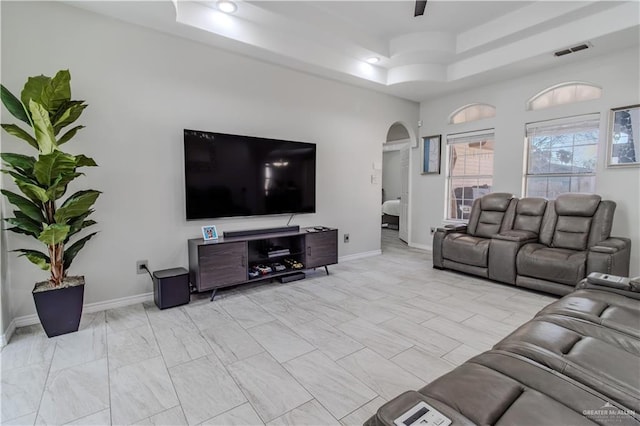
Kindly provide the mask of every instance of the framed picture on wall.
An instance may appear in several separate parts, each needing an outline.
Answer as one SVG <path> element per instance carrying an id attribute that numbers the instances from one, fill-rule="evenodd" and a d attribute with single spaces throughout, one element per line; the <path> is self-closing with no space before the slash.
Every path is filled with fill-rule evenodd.
<path id="1" fill-rule="evenodd" d="M 609 121 L 608 145 L 607 158 L 607 167 L 615 167 L 636 166 L 640 166 L 640 105 L 629 106 L 611 109 Z"/>
<path id="2" fill-rule="evenodd" d="M 440 174 L 441 150 L 441 135 L 435 135 L 422 138 L 422 149 L 421 153 L 422 163 L 422 174 Z"/>

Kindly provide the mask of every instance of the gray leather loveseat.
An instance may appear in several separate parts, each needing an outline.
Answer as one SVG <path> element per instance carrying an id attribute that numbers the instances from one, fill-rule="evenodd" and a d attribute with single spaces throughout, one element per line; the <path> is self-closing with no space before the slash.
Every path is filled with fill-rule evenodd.
<path id="1" fill-rule="evenodd" d="M 578 282 L 593 271 L 627 277 L 629 268 L 631 241 L 627 238 L 610 236 L 616 204 L 612 201 L 602 200 L 600 196 L 593 194 L 562 194 L 553 201 L 537 198 L 524 198 L 519 200 L 507 193 L 494 193 L 475 200 L 468 225 L 438 229 L 433 239 L 433 264 L 436 268 L 457 270 L 506 283 L 562 295 L 569 293 Z"/>

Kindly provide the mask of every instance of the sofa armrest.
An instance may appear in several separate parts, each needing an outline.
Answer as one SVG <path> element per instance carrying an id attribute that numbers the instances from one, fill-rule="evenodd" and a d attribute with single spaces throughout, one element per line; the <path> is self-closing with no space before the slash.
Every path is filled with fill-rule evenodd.
<path id="1" fill-rule="evenodd" d="M 446 417 L 451 420 L 451 425 L 460 426 L 470 426 L 475 424 L 456 409 L 442 402 L 415 391 L 407 391 L 380 407 L 375 414 L 364 423 L 364 426 L 395 426 L 394 420 L 395 420 L 414 407 L 417 403 L 424 402 L 430 405 Z"/>
<path id="2" fill-rule="evenodd" d="M 623 277 L 600 273 L 592 272 L 584 279 L 577 284 L 576 289 L 591 289 L 612 292 L 636 299 L 640 299 L 640 277 L 630 278 Z"/>
<path id="3" fill-rule="evenodd" d="M 522 243 L 535 242 L 538 240 L 538 234 L 530 231 L 518 230 L 509 230 L 493 236 L 492 238 L 495 239 Z"/>
<path id="4" fill-rule="evenodd" d="M 454 225 L 447 225 L 443 227 L 439 227 L 433 235 L 432 250 L 433 267 L 439 269 L 444 269 L 443 260 L 443 243 L 447 235 L 454 233 L 467 233 L 467 224 L 456 224 Z"/>
<path id="5" fill-rule="evenodd" d="M 450 225 L 446 225 L 442 227 L 437 228 L 437 232 L 442 232 L 446 234 L 444 235 L 455 232 L 460 233 L 466 233 L 467 231 L 467 225 L 465 224 L 452 224 Z"/>
<path id="6" fill-rule="evenodd" d="M 587 258 L 587 267 L 586 274 L 588 275 L 593 272 L 598 272 L 606 274 L 625 277 L 629 275 L 629 269 L 631 249 L 631 243 L 630 239 L 621 237 L 611 237 L 596 244 L 588 249 Z"/>
<path id="7" fill-rule="evenodd" d="M 489 246 L 488 267 L 488 274 L 490 279 L 510 284 L 515 285 L 517 274 L 516 261 L 518 252 L 525 244 L 538 242 L 538 234 L 533 232 L 521 230 L 508 230 L 492 236 Z"/>
<path id="8" fill-rule="evenodd" d="M 624 249 L 630 246 L 630 240 L 625 238 L 611 237 L 606 240 L 602 241 L 598 243 L 594 246 L 590 247 L 589 251 L 612 254 Z"/>

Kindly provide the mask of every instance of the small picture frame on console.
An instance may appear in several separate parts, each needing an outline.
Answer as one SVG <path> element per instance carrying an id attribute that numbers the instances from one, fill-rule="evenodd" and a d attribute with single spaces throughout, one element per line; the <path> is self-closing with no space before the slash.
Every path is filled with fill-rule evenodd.
<path id="1" fill-rule="evenodd" d="M 202 229 L 202 234 L 205 241 L 214 240 L 218 239 L 218 236 L 216 228 L 213 224 L 208 226 L 203 226 Z"/>
<path id="2" fill-rule="evenodd" d="M 631 106 L 622 107 L 612 109 L 610 115 L 608 142 L 607 167 L 611 167 L 640 166 L 640 105 L 633 105 Z"/>

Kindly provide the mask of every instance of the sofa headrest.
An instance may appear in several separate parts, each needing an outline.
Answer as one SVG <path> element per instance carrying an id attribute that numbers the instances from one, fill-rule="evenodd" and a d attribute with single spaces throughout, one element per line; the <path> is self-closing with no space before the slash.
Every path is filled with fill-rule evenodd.
<path id="1" fill-rule="evenodd" d="M 481 197 L 480 202 L 481 210 L 486 211 L 498 211 L 502 212 L 506 211 L 513 196 L 512 194 L 506 193 L 491 193 Z"/>
<path id="2" fill-rule="evenodd" d="M 555 209 L 557 214 L 561 216 L 576 216 L 589 217 L 593 216 L 601 200 L 600 195 L 592 194 L 569 193 L 567 194 L 563 194 L 558 196 L 555 201 Z"/>
<path id="3" fill-rule="evenodd" d="M 546 207 L 547 201 L 546 199 L 529 197 L 530 198 L 523 198 L 519 200 L 516 209 L 516 214 L 520 215 L 533 216 L 543 216 Z"/>

